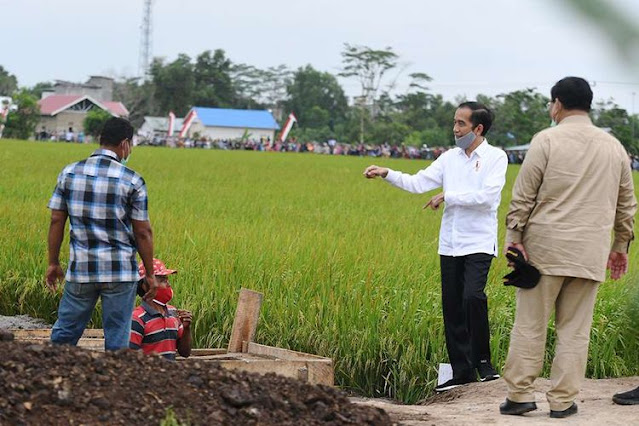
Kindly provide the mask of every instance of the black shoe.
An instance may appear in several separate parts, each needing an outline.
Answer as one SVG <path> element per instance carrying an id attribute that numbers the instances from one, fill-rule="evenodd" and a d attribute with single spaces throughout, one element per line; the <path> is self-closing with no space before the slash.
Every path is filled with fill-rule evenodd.
<path id="1" fill-rule="evenodd" d="M 473 377 L 462 377 L 460 378 L 455 378 L 451 379 L 444 383 L 435 387 L 435 392 L 444 392 L 469 383 L 476 382 L 476 379 Z"/>
<path id="2" fill-rule="evenodd" d="M 635 389 L 630 391 L 615 394 L 612 398 L 616 404 L 625 405 L 639 405 L 639 386 Z"/>
<path id="3" fill-rule="evenodd" d="M 562 411 L 558 411 L 552 410 L 550 412 L 550 417 L 553 418 L 565 418 L 577 413 L 578 409 L 577 404 L 573 402 L 573 404 L 568 408 Z"/>
<path id="4" fill-rule="evenodd" d="M 499 410 L 502 415 L 521 415 L 528 412 L 533 411 L 537 409 L 536 402 L 524 402 L 522 403 L 514 402 L 508 399 L 506 399 L 504 403 L 500 404 Z"/>
<path id="5" fill-rule="evenodd" d="M 497 372 L 493 367 L 489 361 L 481 361 L 477 368 L 477 371 L 480 377 L 480 381 L 483 382 L 499 379 L 500 375 Z"/>

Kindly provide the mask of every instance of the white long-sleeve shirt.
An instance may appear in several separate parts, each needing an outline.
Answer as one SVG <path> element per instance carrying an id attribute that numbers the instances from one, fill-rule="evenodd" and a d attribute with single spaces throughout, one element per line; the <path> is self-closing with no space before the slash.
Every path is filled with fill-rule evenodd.
<path id="1" fill-rule="evenodd" d="M 461 256 L 477 253 L 484 253 L 498 256 L 497 233 L 497 212 L 501 199 L 501 192 L 504 185 L 508 162 L 505 152 L 490 145 L 484 140 L 468 157 L 463 149 L 455 148 L 444 153 L 428 167 L 413 175 L 390 170 L 385 180 L 397 187 L 413 193 L 424 193 L 440 187 L 443 187 L 445 207 L 440 229 L 438 254 L 448 256 Z"/>

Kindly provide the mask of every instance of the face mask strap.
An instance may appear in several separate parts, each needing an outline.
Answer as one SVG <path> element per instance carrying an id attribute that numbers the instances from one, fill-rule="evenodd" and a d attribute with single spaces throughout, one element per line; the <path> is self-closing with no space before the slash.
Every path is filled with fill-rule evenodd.
<path id="1" fill-rule="evenodd" d="M 130 157 L 131 153 L 131 143 L 130 139 L 126 138 L 127 139 L 124 139 L 122 143 L 124 143 L 128 144 L 128 155 L 125 157 L 121 158 L 121 164 L 126 165 Z M 124 154 L 124 153 L 125 152 L 121 153 Z M 124 147 L 123 150 L 124 152 Z"/>

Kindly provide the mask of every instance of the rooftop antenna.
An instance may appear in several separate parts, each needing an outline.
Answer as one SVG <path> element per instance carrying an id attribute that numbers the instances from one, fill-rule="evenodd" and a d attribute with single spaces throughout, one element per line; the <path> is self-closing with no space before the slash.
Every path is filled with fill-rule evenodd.
<path id="1" fill-rule="evenodd" d="M 152 42 L 151 35 L 152 23 L 151 19 L 152 5 L 153 0 L 144 0 L 144 12 L 141 28 L 140 54 L 139 61 L 139 74 L 143 81 L 148 81 L 150 76 L 151 48 Z"/>

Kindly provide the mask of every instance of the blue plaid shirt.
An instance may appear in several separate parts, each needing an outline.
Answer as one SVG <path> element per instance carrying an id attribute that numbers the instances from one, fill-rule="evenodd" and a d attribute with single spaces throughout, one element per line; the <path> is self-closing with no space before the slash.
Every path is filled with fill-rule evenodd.
<path id="1" fill-rule="evenodd" d="M 116 154 L 110 150 L 98 149 L 87 159 L 66 166 L 58 176 L 57 184 L 48 205 L 51 210 L 62 210 L 68 213 L 70 225 L 70 257 L 66 278 L 68 282 L 85 283 L 112 282 L 134 282 L 139 279 L 136 257 L 137 250 L 131 220 L 145 221 L 149 219 L 147 206 L 148 202 L 145 181 L 140 175 L 120 163 Z"/>

